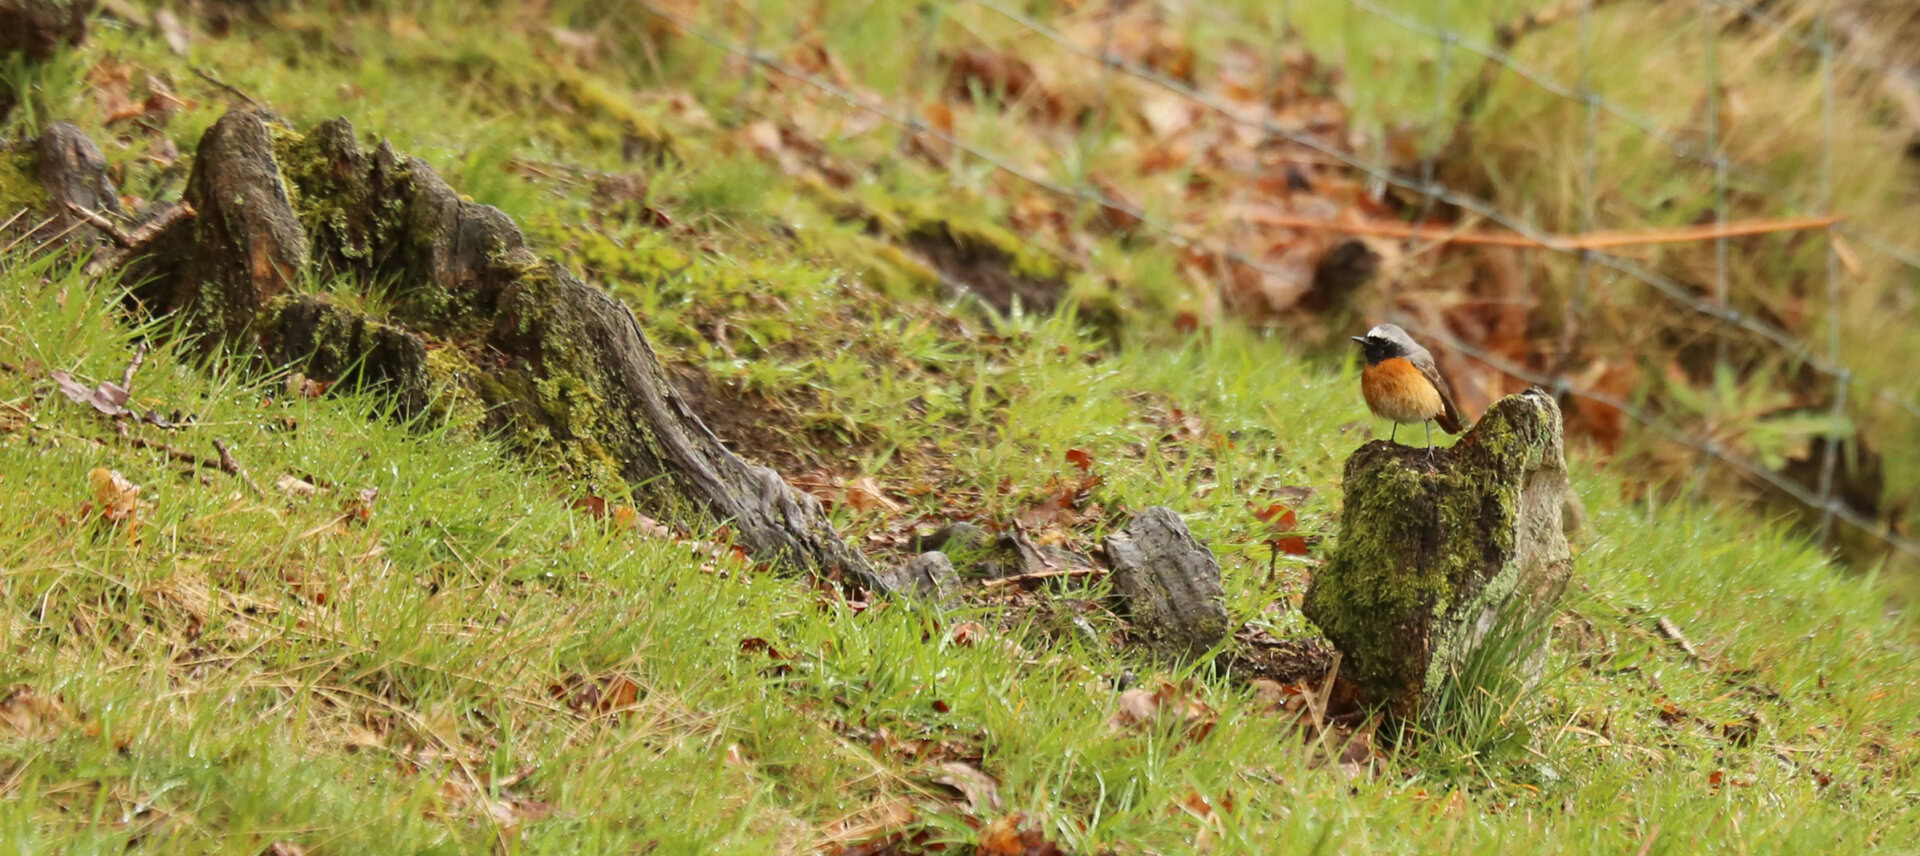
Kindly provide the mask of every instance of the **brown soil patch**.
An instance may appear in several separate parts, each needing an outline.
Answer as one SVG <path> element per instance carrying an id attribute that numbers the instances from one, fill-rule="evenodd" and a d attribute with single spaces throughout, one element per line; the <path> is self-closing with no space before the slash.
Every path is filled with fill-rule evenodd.
<path id="1" fill-rule="evenodd" d="M 1026 311 L 1047 312 L 1054 308 L 1065 288 L 1065 282 L 1058 278 L 1032 278 L 1021 276 L 1014 271 L 1013 259 L 1003 251 L 988 244 L 956 235 L 942 225 L 915 232 L 907 237 L 907 246 L 938 269 L 946 280 L 962 286 L 1001 313 L 1009 312 L 1016 300 Z"/>

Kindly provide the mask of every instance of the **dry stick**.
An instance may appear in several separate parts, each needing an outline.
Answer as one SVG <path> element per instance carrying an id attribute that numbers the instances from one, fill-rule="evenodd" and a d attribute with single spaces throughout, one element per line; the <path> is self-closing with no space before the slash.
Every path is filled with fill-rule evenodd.
<path id="1" fill-rule="evenodd" d="M 1661 831 L 1661 825 L 1656 822 L 1651 828 L 1638 851 L 1635 856 L 1647 856 Z"/>
<path id="2" fill-rule="evenodd" d="M 244 468 L 239 465 L 232 455 L 228 447 L 220 440 L 216 438 L 211 441 L 220 456 L 220 465 L 222 470 L 235 475 L 244 481 L 257 495 L 266 496 L 265 492 Z"/>
<path id="3" fill-rule="evenodd" d="M 76 203 L 68 201 L 65 206 L 74 214 L 102 231 L 119 246 L 124 248 L 132 246 L 132 238 L 111 221 L 99 213 Z"/>
<path id="4" fill-rule="evenodd" d="M 1268 225 L 1304 229 L 1322 229 L 1340 232 L 1451 243 L 1525 248 L 1544 247 L 1559 250 L 1593 250 L 1629 246 L 1691 242 L 1715 239 L 1827 228 L 1840 223 L 1844 218 L 1832 215 L 1740 220 L 1674 229 L 1635 231 L 1606 231 L 1567 236 L 1544 236 L 1539 240 L 1512 232 L 1476 230 L 1463 232 L 1452 228 L 1415 226 L 1393 221 L 1367 220 L 1343 221 L 1293 215 L 1274 211 L 1256 210 L 1244 213 L 1244 220 Z"/>
<path id="5" fill-rule="evenodd" d="M 209 83 L 241 99 L 254 108 L 259 109 L 263 107 L 262 103 L 256 100 L 239 88 L 227 83 L 216 75 L 198 66 L 194 66 L 190 68 L 194 74 Z"/>
<path id="6" fill-rule="evenodd" d="M 1657 616 L 1657 624 L 1662 633 L 1677 644 L 1696 664 L 1702 662 L 1703 658 L 1674 622 L 1665 616 Z"/>
<path id="7" fill-rule="evenodd" d="M 136 352 L 123 373 L 123 377 L 120 387 L 122 391 L 131 394 L 131 386 L 134 374 L 141 365 L 148 350 L 147 342 L 142 342 L 136 347 Z"/>
<path id="8" fill-rule="evenodd" d="M 1330 700 L 1332 689 L 1337 680 L 1343 659 L 1342 653 L 1336 650 L 1326 676 L 1317 694 L 1317 700 L 1314 711 L 1316 731 L 1324 731 L 1323 721 L 1325 717 L 1325 712 Z"/>
<path id="9" fill-rule="evenodd" d="M 175 461 L 189 464 L 195 467 L 229 472 L 222 463 L 206 459 L 187 451 L 163 442 L 149 440 L 143 437 L 129 434 L 122 437 L 131 445 L 162 452 Z"/>
<path id="10" fill-rule="evenodd" d="M 1106 573 L 1104 569 L 1077 567 L 1075 568 L 1058 568 L 989 580 L 982 582 L 982 588 L 995 588 L 1054 578 L 1085 577 L 1102 575 Z"/>
<path id="11" fill-rule="evenodd" d="M 88 264 L 86 271 L 89 275 L 97 275 L 109 269 L 116 268 L 123 264 L 139 250 L 157 239 L 160 234 L 180 221 L 198 216 L 196 211 L 191 205 L 179 201 L 146 222 L 137 226 L 130 232 L 124 233 L 127 242 L 117 249 L 101 254 Z"/>
<path id="12" fill-rule="evenodd" d="M 116 435 L 133 446 L 162 452 L 175 461 L 187 463 L 200 468 L 215 469 L 231 473 L 222 463 L 208 460 L 188 451 L 163 442 L 150 440 L 130 433 L 125 423 L 115 420 Z M 105 439 L 94 437 L 89 439 L 102 446 L 111 447 Z"/>

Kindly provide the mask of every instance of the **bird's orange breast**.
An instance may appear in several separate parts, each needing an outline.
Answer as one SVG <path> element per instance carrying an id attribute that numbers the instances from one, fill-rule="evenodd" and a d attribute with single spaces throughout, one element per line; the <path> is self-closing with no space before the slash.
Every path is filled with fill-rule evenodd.
<path id="1" fill-rule="evenodd" d="M 1439 416 L 1445 409 L 1439 392 L 1423 373 L 1404 357 L 1394 357 L 1366 367 L 1362 374 L 1362 391 L 1369 407 L 1377 416 L 1405 424 L 1421 423 Z"/>

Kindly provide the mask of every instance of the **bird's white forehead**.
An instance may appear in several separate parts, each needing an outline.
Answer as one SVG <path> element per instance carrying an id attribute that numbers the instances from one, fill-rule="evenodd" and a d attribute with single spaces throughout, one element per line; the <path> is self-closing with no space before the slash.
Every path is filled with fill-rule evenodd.
<path id="1" fill-rule="evenodd" d="M 1404 335 L 1403 331 L 1395 325 L 1391 324 L 1381 324 L 1374 327 L 1368 331 L 1367 337 L 1374 338 L 1392 339 Z"/>

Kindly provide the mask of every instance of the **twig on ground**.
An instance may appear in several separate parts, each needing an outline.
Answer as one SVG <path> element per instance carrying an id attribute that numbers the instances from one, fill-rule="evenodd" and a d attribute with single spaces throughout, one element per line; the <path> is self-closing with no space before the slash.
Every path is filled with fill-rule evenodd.
<path id="1" fill-rule="evenodd" d="M 1108 572 L 1099 568 L 1072 567 L 1068 568 L 1056 568 L 984 581 L 981 586 L 988 589 L 1023 584 L 1029 582 L 1055 578 L 1086 577 L 1103 575 Z"/>
<path id="2" fill-rule="evenodd" d="M 1337 680 L 1343 659 L 1341 651 L 1335 650 L 1327 674 L 1316 695 L 1316 703 L 1313 710 L 1315 732 L 1322 732 L 1324 728 L 1325 711 L 1330 701 L 1332 689 Z"/>
<path id="3" fill-rule="evenodd" d="M 137 226 L 130 232 L 123 233 L 125 240 L 118 248 L 101 254 L 86 266 L 86 274 L 95 275 L 122 265 L 137 252 L 158 238 L 160 234 L 182 220 L 197 216 L 195 209 L 185 202 L 177 202 L 144 223 Z"/>
<path id="4" fill-rule="evenodd" d="M 1659 628 L 1663 634 L 1673 641 L 1696 663 L 1702 662 L 1703 658 L 1677 625 L 1665 616 L 1658 616 L 1656 620 Z"/>
<path id="5" fill-rule="evenodd" d="M 255 108 L 262 108 L 262 104 L 244 91 L 226 82 L 211 72 L 194 65 L 190 70 L 198 77 L 240 99 Z"/>
<path id="6" fill-rule="evenodd" d="M 1650 829 L 1635 856 L 1646 856 L 1651 850 L 1654 843 L 1661 831 L 1661 825 L 1656 823 Z"/>
<path id="7" fill-rule="evenodd" d="M 117 245 L 123 248 L 133 246 L 131 237 L 105 216 L 76 203 L 69 201 L 65 205 L 73 214 L 102 231 Z"/>
<path id="8" fill-rule="evenodd" d="M 240 466 L 231 453 L 228 447 L 220 440 L 216 438 L 211 441 L 220 456 L 220 467 L 224 471 L 237 476 L 242 480 L 258 495 L 264 497 L 266 493 L 244 468 Z"/>
<path id="9" fill-rule="evenodd" d="M 123 372 L 123 378 L 119 387 L 130 396 L 133 376 L 137 370 L 142 364 L 150 346 L 145 342 L 140 342 L 136 348 L 136 352 Z"/>
<path id="10" fill-rule="evenodd" d="M 204 458 L 188 451 L 166 443 L 147 439 L 128 432 L 124 423 L 117 423 L 118 436 L 130 445 L 141 448 L 162 452 L 173 460 L 200 468 L 218 470 L 231 473 L 222 463 Z M 95 442 L 103 446 L 111 445 L 102 439 L 94 438 Z"/>

